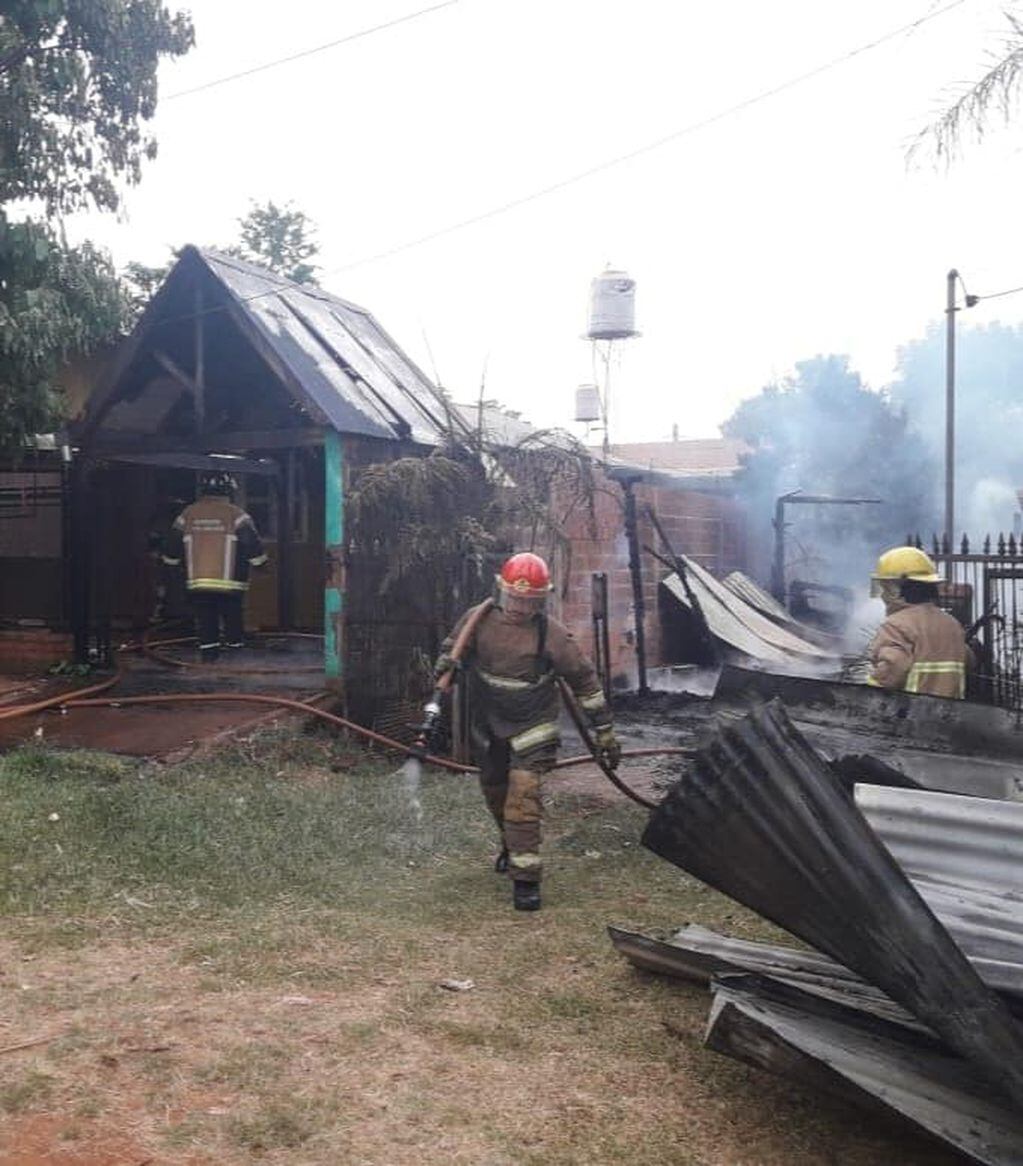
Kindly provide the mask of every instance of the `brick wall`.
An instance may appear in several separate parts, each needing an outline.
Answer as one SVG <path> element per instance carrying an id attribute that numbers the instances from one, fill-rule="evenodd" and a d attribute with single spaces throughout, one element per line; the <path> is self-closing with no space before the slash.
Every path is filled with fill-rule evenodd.
<path id="1" fill-rule="evenodd" d="M 635 619 L 627 543 L 624 525 L 624 494 L 617 482 L 601 480 L 592 523 L 588 514 L 577 513 L 570 522 L 570 550 L 557 567 L 561 582 L 553 608 L 578 637 L 588 654 L 593 652 L 592 611 L 592 574 L 600 571 L 608 575 L 609 632 L 612 675 L 618 683 L 636 684 Z M 746 539 L 742 513 L 734 500 L 726 494 L 639 484 L 633 487 L 636 496 L 640 544 L 663 550 L 646 514 L 647 505 L 652 506 L 675 549 L 698 562 L 718 577 L 746 566 Z M 648 667 L 665 663 L 658 603 L 659 581 L 668 573 L 666 568 L 641 550 L 641 564 L 644 584 L 646 649 Z"/>
<path id="2" fill-rule="evenodd" d="M 73 659 L 73 639 L 69 633 L 61 633 L 42 628 L 27 628 L 0 631 L 0 674 L 35 675 L 44 673 L 55 664 Z"/>

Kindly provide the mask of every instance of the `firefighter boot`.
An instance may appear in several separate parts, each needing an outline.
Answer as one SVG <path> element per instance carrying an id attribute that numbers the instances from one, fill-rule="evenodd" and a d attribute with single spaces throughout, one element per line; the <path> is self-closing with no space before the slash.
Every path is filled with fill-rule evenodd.
<path id="1" fill-rule="evenodd" d="M 519 911 L 538 911 L 541 907 L 540 883 L 531 881 L 513 880 L 513 900 L 514 908 Z"/>
<path id="2" fill-rule="evenodd" d="M 515 768 L 510 770 L 508 780 L 508 793 L 504 807 L 504 824 L 503 837 L 509 853 L 508 869 L 514 881 L 539 883 L 543 874 L 540 852 L 541 836 L 541 774 L 535 771 Z"/>

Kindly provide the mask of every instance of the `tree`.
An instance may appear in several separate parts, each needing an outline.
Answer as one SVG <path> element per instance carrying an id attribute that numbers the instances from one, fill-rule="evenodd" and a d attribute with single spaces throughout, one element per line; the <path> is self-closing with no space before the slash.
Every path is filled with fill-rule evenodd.
<path id="1" fill-rule="evenodd" d="M 1009 527 L 1019 504 L 1016 493 L 1023 485 L 1023 450 L 1014 437 L 1023 429 L 1023 328 L 994 324 L 959 329 L 956 366 L 956 488 L 960 528 L 977 537 Z M 924 337 L 899 348 L 896 380 L 887 388 L 893 403 L 903 409 L 920 435 L 936 467 L 943 465 L 945 432 L 945 322 L 931 324 Z"/>
<path id="2" fill-rule="evenodd" d="M 59 241 L 50 229 L 35 223 L 12 223 L 0 212 L 0 374 L 0 448 L 21 448 L 31 434 L 49 431 L 61 414 L 61 402 L 55 386 L 59 362 L 77 353 L 84 353 L 120 332 L 125 323 L 127 306 L 110 260 L 87 243 L 74 249 Z"/>
<path id="3" fill-rule="evenodd" d="M 17 199 L 40 199 L 52 214 L 93 206 L 113 210 L 120 204 L 115 180 L 139 181 L 143 159 L 155 156 L 156 143 L 141 127 L 154 116 L 157 102 L 157 66 L 162 56 L 182 56 L 193 44 L 193 29 L 186 14 L 171 14 L 159 0 L 6 0 L 0 20 L 0 148 L 0 204 Z"/>
<path id="4" fill-rule="evenodd" d="M 936 464 L 921 439 L 911 430 L 906 415 L 885 394 L 869 390 L 846 356 L 828 355 L 796 363 L 795 375 L 765 387 L 758 396 L 743 401 L 722 428 L 725 435 L 743 440 L 751 447 L 738 480 L 752 531 L 770 532 L 776 498 L 793 489 L 836 496 L 882 499 L 882 505 L 856 506 L 789 507 L 795 537 L 789 543 L 795 552 L 801 546 L 809 578 L 846 584 L 864 579 L 880 548 L 904 541 L 907 532 L 928 526 L 936 512 Z M 769 547 L 761 545 L 761 572 Z"/>
<path id="5" fill-rule="evenodd" d="M 188 16 L 171 14 L 158 0 L 6 0 L 0 16 L 0 270 L 0 444 L 17 447 L 27 434 L 51 429 L 60 419 L 60 398 L 54 381 L 58 363 L 115 336 L 126 321 L 124 292 L 108 259 L 90 246 L 70 247 L 52 226 L 28 219 L 18 222 L 8 209 L 15 201 L 40 204 L 50 217 L 90 206 L 110 210 L 120 205 L 116 181 L 138 182 L 143 159 L 155 155 L 155 142 L 141 127 L 156 112 L 157 68 L 161 56 L 179 56 L 190 48 L 194 37 Z"/>
<path id="6" fill-rule="evenodd" d="M 1016 109 L 1020 84 L 1023 79 L 1023 19 L 1010 12 L 1005 12 L 1009 29 L 999 53 L 990 67 L 979 80 L 965 90 L 931 123 L 918 135 L 910 150 L 911 155 L 929 146 L 937 157 L 950 159 L 958 153 L 965 131 L 977 139 L 982 138 L 993 111 L 999 114 L 1008 123 Z"/>
<path id="7" fill-rule="evenodd" d="M 140 315 L 152 297 L 162 284 L 176 261 L 176 254 L 161 265 L 149 265 L 136 261 L 129 262 L 120 274 L 128 302 L 130 314 L 133 321 Z"/>
<path id="8" fill-rule="evenodd" d="M 240 219 L 241 243 L 229 252 L 297 283 L 313 283 L 317 265 L 308 262 L 318 254 L 320 248 L 313 237 L 314 227 L 303 211 L 294 209 L 290 202 L 280 206 L 270 200 L 263 204 L 253 203 L 247 215 Z"/>

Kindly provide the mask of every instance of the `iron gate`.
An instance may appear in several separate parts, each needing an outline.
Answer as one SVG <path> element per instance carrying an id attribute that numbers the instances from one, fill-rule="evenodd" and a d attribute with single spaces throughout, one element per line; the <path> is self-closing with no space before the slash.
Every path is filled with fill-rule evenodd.
<path id="1" fill-rule="evenodd" d="M 951 547 L 947 538 L 940 541 L 935 537 L 929 550 L 946 582 L 942 586 L 942 604 L 971 631 L 970 640 L 978 664 L 969 681 L 969 695 L 973 698 L 1023 712 L 1023 687 L 1020 680 L 1023 667 L 1023 537 L 1011 534 L 985 538 L 977 547 L 965 535 L 956 550 Z M 918 537 L 910 542 L 926 550 Z"/>

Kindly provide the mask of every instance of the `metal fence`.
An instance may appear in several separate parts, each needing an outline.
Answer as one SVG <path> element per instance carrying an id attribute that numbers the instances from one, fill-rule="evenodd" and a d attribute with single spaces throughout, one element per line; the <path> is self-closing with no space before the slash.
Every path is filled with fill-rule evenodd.
<path id="1" fill-rule="evenodd" d="M 918 536 L 909 541 L 931 554 L 946 581 L 941 588 L 941 604 L 959 619 L 970 632 L 969 639 L 978 661 L 969 683 L 969 696 L 1023 713 L 1023 685 L 1020 680 L 1023 667 L 1023 537 L 1001 534 L 994 538 L 988 536 L 977 545 L 964 535 L 958 546 L 952 546 L 947 538 L 934 538 L 928 548 Z"/>

